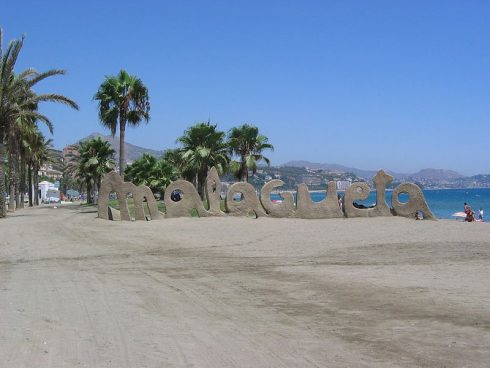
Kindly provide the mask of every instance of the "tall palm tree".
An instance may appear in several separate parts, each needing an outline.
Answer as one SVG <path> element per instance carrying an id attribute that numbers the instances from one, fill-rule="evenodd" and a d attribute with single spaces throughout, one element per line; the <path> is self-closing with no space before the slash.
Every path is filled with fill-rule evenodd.
<path id="1" fill-rule="evenodd" d="M 39 130 L 33 118 L 26 118 L 24 119 L 18 119 L 18 132 L 20 164 L 20 181 L 19 185 L 20 199 L 17 195 L 18 202 L 15 208 L 24 208 L 24 197 L 26 190 L 26 183 L 28 180 L 30 184 L 28 187 L 32 192 L 32 178 L 30 177 L 32 169 L 29 165 L 29 159 L 32 154 L 33 147 L 32 142 L 36 140 Z M 30 197 L 30 203 L 32 203 L 32 197 Z"/>
<path id="2" fill-rule="evenodd" d="M 20 151 L 22 164 L 21 169 L 23 170 L 22 177 L 22 184 L 21 191 L 22 195 L 21 202 L 23 207 L 23 200 L 24 202 L 23 194 L 25 191 L 25 187 L 27 183 L 29 201 L 29 206 L 33 207 L 33 179 L 32 174 L 33 170 L 34 160 L 37 154 L 36 152 L 39 148 L 40 142 L 44 142 L 44 138 L 33 120 L 28 124 L 24 124 L 21 139 Z"/>
<path id="3" fill-rule="evenodd" d="M 100 190 L 101 181 L 104 174 L 113 170 L 115 166 L 115 162 L 113 159 L 115 151 L 112 148 L 110 144 L 99 137 L 88 141 L 82 142 L 79 145 L 79 158 L 77 175 L 80 179 L 84 180 L 87 186 L 87 199 L 88 203 L 91 203 L 91 189 Z"/>
<path id="4" fill-rule="evenodd" d="M 11 102 L 13 98 L 13 94 L 14 90 L 11 89 L 11 80 L 14 73 L 14 67 L 24 39 L 11 41 L 4 53 L 3 48 L 3 31 L 0 27 L 0 218 L 6 216 L 6 206 L 5 197 L 6 189 L 4 165 L 6 161 L 5 156 L 5 134 L 8 130 L 8 125 L 13 114 L 10 110 L 12 109 Z"/>
<path id="5" fill-rule="evenodd" d="M 143 121 L 148 122 L 150 118 L 149 113 L 150 108 L 148 90 L 140 79 L 135 76 L 129 74 L 122 69 L 117 76 L 107 76 L 100 86 L 94 97 L 98 102 L 99 118 L 103 126 L 110 128 L 112 136 L 116 135 L 117 126 L 119 125 L 120 142 L 119 163 L 119 173 L 123 177 L 126 164 L 125 159 L 125 132 L 127 123 L 133 126 L 137 126 Z"/>
<path id="6" fill-rule="evenodd" d="M 273 150 L 274 148 L 272 144 L 268 143 L 268 139 L 266 136 L 259 134 L 259 130 L 257 127 L 247 124 L 241 126 L 233 128 L 229 131 L 228 142 L 230 153 L 239 157 L 240 161 L 235 174 L 240 181 L 244 180 L 248 182 L 249 174 L 249 170 L 252 170 L 253 174 L 255 174 L 257 167 L 257 163 L 262 160 L 268 165 L 270 165 L 270 160 L 261 153 L 267 149 Z"/>
<path id="7" fill-rule="evenodd" d="M 204 198 L 204 185 L 208 170 L 215 165 L 219 173 L 223 173 L 229 161 L 228 151 L 225 139 L 225 133 L 217 130 L 218 126 L 208 123 L 199 123 L 187 129 L 182 137 L 178 138 L 177 142 L 181 144 L 180 152 L 185 166 L 185 170 L 193 174 L 193 182 L 202 198 Z"/>
<path id="8" fill-rule="evenodd" d="M 14 70 L 15 65 L 24 42 L 24 38 L 10 42 L 4 53 L 2 49 L 2 32 L 0 28 L 0 217 L 5 217 L 5 187 L 4 172 L 5 138 L 9 143 L 10 158 L 12 172 L 11 178 L 14 188 L 19 180 L 16 161 L 18 154 L 20 141 L 17 137 L 19 120 L 28 119 L 28 118 L 45 123 L 52 132 L 52 122 L 37 110 L 38 104 L 46 101 L 59 102 L 78 110 L 78 105 L 67 97 L 57 94 L 38 94 L 33 91 L 33 87 L 41 81 L 51 76 L 65 74 L 65 70 L 51 70 L 40 73 L 30 67 L 17 75 Z"/>
<path id="9" fill-rule="evenodd" d="M 39 171 L 43 165 L 49 162 L 52 162 L 53 160 L 51 149 L 52 147 L 52 139 L 46 139 L 42 133 L 38 132 L 31 143 L 32 143 L 30 160 L 32 165 L 32 170 L 34 194 L 34 203 L 36 206 L 39 205 Z"/>

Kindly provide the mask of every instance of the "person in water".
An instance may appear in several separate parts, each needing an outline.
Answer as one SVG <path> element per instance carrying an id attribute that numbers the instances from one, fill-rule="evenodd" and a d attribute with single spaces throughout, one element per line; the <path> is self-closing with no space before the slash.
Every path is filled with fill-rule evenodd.
<path id="1" fill-rule="evenodd" d="M 483 209 L 480 207 L 479 211 L 478 218 L 480 221 L 483 221 Z"/>

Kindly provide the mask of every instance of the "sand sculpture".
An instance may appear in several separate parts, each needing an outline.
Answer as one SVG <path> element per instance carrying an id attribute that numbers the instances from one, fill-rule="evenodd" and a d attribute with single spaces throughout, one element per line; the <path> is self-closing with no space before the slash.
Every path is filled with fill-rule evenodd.
<path id="1" fill-rule="evenodd" d="M 394 178 L 380 169 L 373 179 L 376 190 L 376 203 L 374 207 L 362 209 L 360 208 L 356 208 L 353 203 L 357 200 L 363 200 L 368 198 L 370 191 L 369 186 L 365 183 L 354 183 L 347 189 L 345 194 L 344 209 L 346 217 L 369 217 L 388 216 L 392 216 L 391 211 L 386 202 L 385 192 L 386 190 L 386 185 L 390 183 Z"/>
<path id="2" fill-rule="evenodd" d="M 404 183 L 396 187 L 392 194 L 392 209 L 386 204 L 385 188 L 394 178 L 380 169 L 373 179 L 376 190 L 376 204 L 368 208 L 355 205 L 356 201 L 367 199 L 370 191 L 368 184 L 363 182 L 354 183 L 346 190 L 342 208 L 339 205 L 335 181 L 328 182 L 326 199 L 319 202 L 313 202 L 306 184 L 298 184 L 296 204 L 291 192 L 280 193 L 282 201 L 273 202 L 270 197 L 272 192 L 285 184 L 280 180 L 272 180 L 266 183 L 261 190 L 259 199 L 253 186 L 245 182 L 235 183 L 229 187 L 225 200 L 226 213 L 220 209 L 221 193 L 221 182 L 217 171 L 214 167 L 209 170 L 204 189 L 209 209 L 205 208 L 199 194 L 193 184 L 184 180 L 176 180 L 167 187 L 164 197 L 166 212 L 163 216 L 158 210 L 157 203 L 150 189 L 145 186 L 139 186 L 125 182 L 115 171 L 105 175 L 99 192 L 98 213 L 101 219 L 131 221 L 127 198 L 132 193 L 135 209 L 134 220 L 142 220 L 179 217 L 190 217 L 194 209 L 200 217 L 232 215 L 237 216 L 247 216 L 253 213 L 255 217 L 301 218 L 310 219 L 354 217 L 403 216 L 413 218 L 419 212 L 423 213 L 425 219 L 436 219 L 430 210 L 420 188 L 414 184 Z M 116 192 L 119 203 L 119 211 L 109 207 L 109 194 Z M 399 197 L 401 193 L 408 194 L 409 200 L 405 203 L 400 202 Z M 145 214 L 144 207 L 145 199 L 148 206 L 149 218 Z M 177 192 L 178 196 L 171 194 Z"/>
<path id="3" fill-rule="evenodd" d="M 403 183 L 395 188 L 392 194 L 392 203 L 394 211 L 398 216 L 402 216 L 412 218 L 414 218 L 417 211 L 421 211 L 424 218 L 429 219 L 435 220 L 436 219 L 430 210 L 427 204 L 424 196 L 422 191 L 417 185 L 410 183 Z M 409 201 L 406 203 L 401 203 L 399 200 L 399 195 L 403 193 L 409 194 Z"/>
<path id="4" fill-rule="evenodd" d="M 225 201 L 225 207 L 227 212 L 231 215 L 242 216 L 246 216 L 252 213 L 257 217 L 267 216 L 260 203 L 255 191 L 255 188 L 250 184 L 246 182 L 239 182 L 231 185 L 228 190 Z M 235 200 L 236 194 L 241 194 L 241 200 Z"/>
<path id="5" fill-rule="evenodd" d="M 261 190 L 260 199 L 262 206 L 270 217 L 288 217 L 309 219 L 332 218 L 338 218 L 344 216 L 338 202 L 336 190 L 336 182 L 328 182 L 326 198 L 319 202 L 312 201 L 311 197 L 306 184 L 300 184 L 297 189 L 297 205 L 295 206 L 292 193 L 286 192 L 281 194 L 282 202 L 277 203 L 273 203 L 270 198 L 271 191 L 281 186 L 285 183 L 280 180 L 274 179 L 265 184 Z"/>
<path id="6" fill-rule="evenodd" d="M 111 220 L 118 218 L 124 221 L 131 221 L 127 201 L 127 196 L 131 193 L 133 197 L 135 209 L 135 220 L 147 220 L 143 207 L 145 199 L 147 203 L 150 215 L 152 220 L 160 219 L 161 216 L 158 210 L 157 203 L 150 188 L 146 186 L 137 186 L 132 183 L 124 182 L 120 176 L 116 172 L 112 172 L 105 175 L 99 191 L 98 208 L 98 214 L 99 218 Z M 109 207 L 109 196 L 112 191 L 116 193 L 119 204 L 119 211 L 113 209 Z"/>
<path id="7" fill-rule="evenodd" d="M 205 186 L 205 190 L 206 198 L 208 202 L 209 206 L 209 214 L 213 216 L 223 216 L 226 214 L 220 209 L 221 193 L 222 188 L 220 179 L 217 171 L 215 167 L 212 167 L 209 171 L 206 179 Z"/>

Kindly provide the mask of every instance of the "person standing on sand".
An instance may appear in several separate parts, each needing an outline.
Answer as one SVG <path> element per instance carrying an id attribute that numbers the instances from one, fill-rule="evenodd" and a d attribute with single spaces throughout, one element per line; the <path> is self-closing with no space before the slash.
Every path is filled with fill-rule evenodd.
<path id="1" fill-rule="evenodd" d="M 483 221 L 483 210 L 480 206 L 478 218 L 480 221 Z"/>

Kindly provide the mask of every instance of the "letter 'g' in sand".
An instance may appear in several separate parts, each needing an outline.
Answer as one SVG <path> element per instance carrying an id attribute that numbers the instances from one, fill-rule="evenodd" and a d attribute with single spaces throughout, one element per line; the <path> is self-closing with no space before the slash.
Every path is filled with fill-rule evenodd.
<path id="1" fill-rule="evenodd" d="M 272 203 L 270 197 L 271 191 L 275 188 L 281 187 L 285 183 L 281 180 L 277 179 L 274 179 L 266 183 L 265 183 L 261 190 L 260 197 L 260 201 L 263 207 L 268 214 L 272 217 L 284 218 L 289 217 L 295 217 L 295 208 L 292 193 L 286 192 L 280 194 L 283 199 L 282 202 L 276 203 Z"/>

